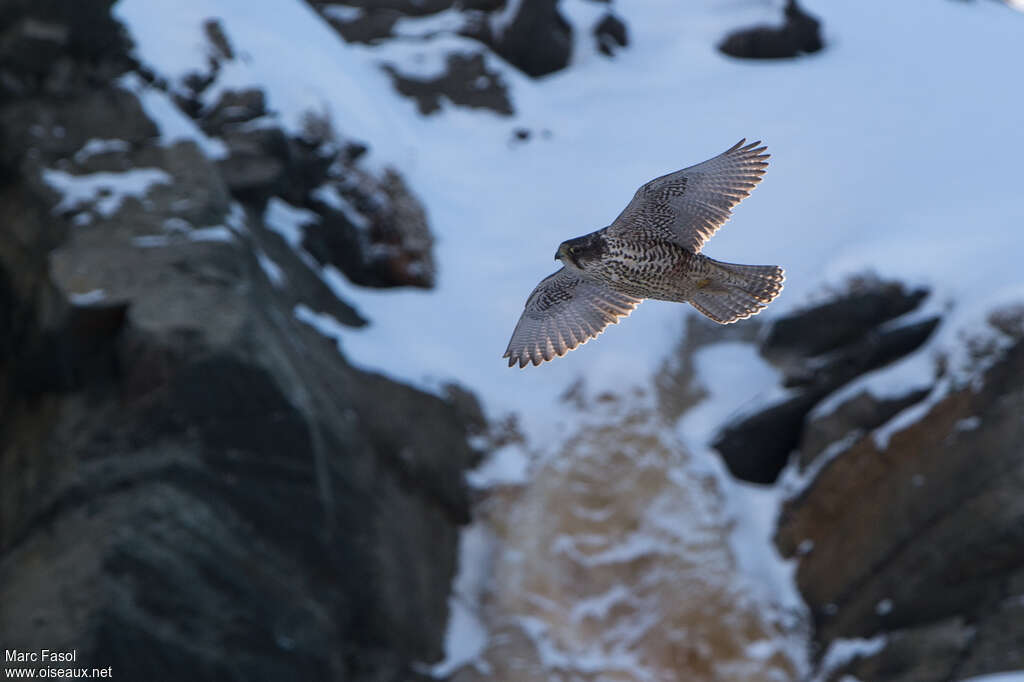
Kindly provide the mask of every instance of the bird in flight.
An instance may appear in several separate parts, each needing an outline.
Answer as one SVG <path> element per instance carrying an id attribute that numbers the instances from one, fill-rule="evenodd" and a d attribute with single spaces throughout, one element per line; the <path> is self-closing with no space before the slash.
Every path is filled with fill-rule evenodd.
<path id="1" fill-rule="evenodd" d="M 537 365 L 561 356 L 600 334 L 608 325 L 631 313 L 644 298 L 688 303 L 714 321 L 725 325 L 758 313 L 782 291 L 785 271 L 779 266 L 741 265 L 717 261 L 699 253 L 707 240 L 730 218 L 732 209 L 762 180 L 769 156 L 759 141 L 747 144 L 745 138 L 723 153 L 701 163 L 655 179 L 640 187 L 623 212 L 607 227 L 561 243 L 555 256 L 564 266 L 540 282 L 529 297 L 504 355 L 511 366 Z"/>

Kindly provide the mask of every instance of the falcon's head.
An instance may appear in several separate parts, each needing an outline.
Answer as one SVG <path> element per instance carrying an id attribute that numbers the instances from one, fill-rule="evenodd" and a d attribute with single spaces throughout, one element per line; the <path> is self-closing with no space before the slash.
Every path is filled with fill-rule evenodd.
<path id="1" fill-rule="evenodd" d="M 569 268 L 583 271 L 587 269 L 590 263 L 601 259 L 605 251 L 605 244 L 603 238 L 596 232 L 584 236 L 568 240 L 561 243 L 555 255 L 555 260 L 560 260 Z"/>

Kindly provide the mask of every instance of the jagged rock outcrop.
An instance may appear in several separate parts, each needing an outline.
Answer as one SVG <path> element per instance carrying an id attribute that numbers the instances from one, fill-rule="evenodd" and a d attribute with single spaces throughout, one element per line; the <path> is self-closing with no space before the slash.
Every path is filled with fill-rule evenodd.
<path id="1" fill-rule="evenodd" d="M 773 483 L 801 442 L 805 435 L 805 417 L 826 396 L 857 377 L 908 355 L 925 343 L 940 322 L 936 316 L 899 325 L 894 319 L 915 309 L 928 294 L 923 290 L 907 290 L 901 284 L 868 279 L 852 286 L 850 290 L 830 300 L 773 321 L 760 347 L 760 353 L 783 371 L 787 396 L 772 405 L 725 425 L 713 444 L 736 477 L 758 483 Z M 905 407 L 914 402 L 901 395 L 894 405 Z M 884 421 L 885 408 L 874 406 L 863 410 L 879 409 L 884 413 L 876 418 Z"/>
<path id="2" fill-rule="evenodd" d="M 462 12 L 463 22 L 453 33 L 478 40 L 528 76 L 538 77 L 563 69 L 568 65 L 572 50 L 572 27 L 559 10 L 558 0 L 473 0 L 457 3 L 446 0 L 419 3 L 401 0 L 378 3 L 366 3 L 353 0 L 344 4 L 310 0 L 312 4 L 346 41 L 372 44 L 394 38 L 394 26 L 403 17 L 421 17 L 452 9 Z M 431 81 L 430 90 L 446 96 L 449 90 L 466 97 L 462 83 L 465 66 L 449 64 L 447 77 Z M 601 36 L 609 36 L 620 45 L 625 45 L 625 24 L 609 15 L 600 27 L 595 28 L 599 49 L 608 49 Z M 416 98 L 422 111 L 425 84 L 417 88 L 395 76 L 396 89 Z M 428 40 L 437 33 L 437 29 L 417 37 Z M 465 106 L 481 106 L 474 97 L 472 102 Z"/>
<path id="3" fill-rule="evenodd" d="M 769 483 L 788 464 L 778 485 L 785 497 L 774 539 L 782 555 L 796 561 L 796 583 L 809 609 L 813 638 L 811 679 L 838 682 L 851 676 L 865 682 L 955 681 L 979 675 L 1024 668 L 1024 507 L 1020 494 L 1024 481 L 1024 305 L 993 310 L 986 322 L 950 343 L 923 348 L 941 321 L 920 309 L 928 292 L 866 276 L 825 301 L 767 323 L 765 330 L 718 330 L 697 321 L 690 324 L 679 358 L 678 381 L 660 386 L 685 408 L 704 399 L 693 379 L 692 355 L 701 346 L 724 342 L 749 343 L 777 367 L 787 396 L 726 423 L 715 443 L 734 475 Z"/>
<path id="4" fill-rule="evenodd" d="M 8 3 L 2 50 L 37 41 L 61 45 L 54 55 L 22 62 L 2 60 L 0 116 L 0 474 L 0 638 L 11 650 L 76 649 L 80 666 L 111 667 L 116 678 L 159 680 L 416 680 L 415 663 L 440 659 L 459 526 L 469 518 L 461 472 L 475 459 L 462 406 L 348 365 L 332 341 L 294 315 L 298 303 L 352 325 L 365 321 L 317 275 L 320 262 L 377 263 L 376 256 L 351 257 L 379 234 L 385 241 L 413 230 L 421 256 L 371 266 L 380 284 L 430 284 L 425 272 L 403 281 L 432 251 L 422 210 L 397 174 L 378 178 L 360 171 L 349 148 L 309 142 L 271 127 L 249 138 L 231 127 L 265 114 L 257 93 L 239 93 L 206 115 L 205 130 L 226 142 L 227 157 L 211 161 L 191 140 L 166 145 L 134 95 L 113 81 L 132 66 L 123 34 L 104 13 L 110 3 Z M 272 204 L 308 213 L 310 225 L 335 213 L 345 215 L 359 235 L 344 244 L 304 250 L 271 229 Z M 338 176 L 312 169 L 340 167 Z"/>
<path id="5" fill-rule="evenodd" d="M 1024 334 L 990 330 L 1010 346 L 993 354 L 991 366 L 970 382 L 954 388 L 913 421 L 880 441 L 870 427 L 856 427 L 841 453 L 824 463 L 808 486 L 785 505 L 775 539 L 785 555 L 801 554 L 796 579 L 815 620 L 816 636 L 823 648 L 837 639 L 889 635 L 886 646 L 833 672 L 828 679 L 837 681 L 846 672 L 868 680 L 960 679 L 985 673 L 1024 668 L 1024 619 L 1020 619 L 1024 577 L 1024 510 L 1019 493 L 1024 482 L 1024 421 Z M 943 651 L 943 656 L 931 656 L 928 651 Z"/>
<path id="6" fill-rule="evenodd" d="M 447 55 L 445 69 L 440 75 L 430 78 L 420 78 L 404 75 L 392 65 L 384 65 L 384 69 L 391 77 L 396 90 L 400 93 L 415 100 L 421 114 L 427 115 L 440 110 L 442 96 L 456 106 L 487 109 L 510 117 L 514 112 L 507 88 L 500 74 L 487 68 L 483 53 Z"/>

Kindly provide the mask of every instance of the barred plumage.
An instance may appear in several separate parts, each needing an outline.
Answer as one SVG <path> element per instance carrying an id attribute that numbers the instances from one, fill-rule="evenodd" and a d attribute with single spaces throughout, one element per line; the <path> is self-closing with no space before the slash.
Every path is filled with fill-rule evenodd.
<path id="1" fill-rule="evenodd" d="M 785 273 L 779 266 L 748 266 L 720 262 L 700 254 L 703 244 L 728 220 L 735 205 L 750 193 L 766 170 L 768 155 L 758 141 L 747 145 L 744 139 L 725 152 L 694 166 L 655 179 L 640 187 L 629 204 L 609 227 L 562 243 L 555 257 L 565 266 L 541 282 L 530 296 L 504 355 L 512 366 L 538 365 L 581 345 L 630 312 L 645 298 L 689 303 L 715 322 L 726 324 L 757 314 L 781 292 Z"/>

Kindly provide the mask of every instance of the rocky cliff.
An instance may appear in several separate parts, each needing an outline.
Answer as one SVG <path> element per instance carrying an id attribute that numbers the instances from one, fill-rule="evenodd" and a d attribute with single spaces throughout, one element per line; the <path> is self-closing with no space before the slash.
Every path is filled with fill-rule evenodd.
<path id="1" fill-rule="evenodd" d="M 119 679 L 280 679 L 411 680 L 413 663 L 439 659 L 459 528 L 470 515 L 461 472 L 474 461 L 463 412 L 448 401 L 350 366 L 334 344 L 292 313 L 302 300 L 350 325 L 364 324 L 363 316 L 340 300 L 269 226 L 268 199 L 323 217 L 304 245 L 316 265 L 334 264 L 354 281 L 381 286 L 432 284 L 431 239 L 422 210 L 396 171 L 378 177 L 360 170 L 357 150 L 326 137 L 299 139 L 271 126 L 244 126 L 263 114 L 259 93 L 240 92 L 196 122 L 225 146 L 217 161 L 191 142 L 163 138 L 129 83 L 146 79 L 128 55 L 128 39 L 104 3 L 25 3 L 6 4 L 0 46 L 0 414 L 0 639 L 9 650 L 76 649 L 80 666 L 110 667 Z"/>
<path id="2" fill-rule="evenodd" d="M 778 480 L 785 497 L 774 539 L 782 555 L 796 561 L 796 583 L 809 609 L 813 627 L 815 679 L 834 681 L 851 678 L 883 682 L 954 681 L 984 674 L 1024 668 L 1024 621 L 1021 617 L 1024 562 L 1024 511 L 1019 503 L 1024 463 L 1024 318 L 1019 304 L 994 310 L 948 354 L 928 345 L 943 316 L 921 307 L 929 292 L 866 278 L 819 304 L 778 319 L 768 327 L 759 344 L 760 352 L 780 367 L 788 396 L 767 407 L 724 424 L 715 445 L 737 476 L 761 483 Z"/>
<path id="3" fill-rule="evenodd" d="M 178 81 L 140 61 L 109 2 L 15 2 L 0 6 L 0 642 L 9 650 L 76 649 L 82 666 L 110 667 L 119 679 L 411 681 L 440 676 L 455 680 L 696 680 L 949 681 L 1024 667 L 1023 459 L 1024 331 L 1019 307 L 994 308 L 965 336 L 947 344 L 948 309 L 928 288 L 867 276 L 802 307 L 722 329 L 692 320 L 651 386 L 593 395 L 581 380 L 559 399 L 573 415 L 531 465 L 530 476 L 470 494 L 463 475 L 487 451 L 524 442 L 514 416 L 492 425 L 468 386 L 424 391 L 350 364 L 345 345 L 354 330 L 372 328 L 379 312 L 346 296 L 356 288 L 432 290 L 445 270 L 420 190 L 398 169 L 365 160 L 384 139 L 358 139 L 327 108 L 304 111 L 300 126 L 287 125 L 263 88 L 225 86 L 224 74 L 253 57 L 232 43 L 233 27 L 212 16 L 196 23 L 201 64 Z M 302 7 L 348 45 L 369 51 L 387 44 L 373 71 L 415 116 L 434 122 L 451 109 L 500 121 L 485 143 L 529 160 L 517 182 L 551 161 L 544 142 L 593 140 L 532 100 L 553 96 L 558 80 L 517 99 L 514 83 L 564 70 L 575 59 L 618 57 L 635 46 L 627 6 L 532 0 L 312 1 Z M 725 467 L 708 467 L 678 424 L 713 398 L 717 386 L 702 384 L 696 354 L 730 343 L 779 378 L 773 400 L 723 414 L 710 445 Z M 730 506 L 737 479 L 782 504 L 771 538 L 793 571 L 799 606 L 755 590 Z M 822 50 L 820 19 L 788 1 L 780 24 L 700 37 L 709 51 L 745 58 L 783 59 Z M 478 603 L 448 599 L 471 517 L 491 548 L 485 563 L 461 566 Z M 457 631 L 478 648 L 458 661 L 442 646 L 453 603 L 483 622 L 483 632 Z M 682 115 L 674 93 L 709 100 L 710 78 L 686 92 L 677 73 L 659 109 Z M 695 39 L 690 27 L 666 26 L 665 44 Z M 508 255 L 477 248 L 486 269 Z M 762 591 L 778 586 L 760 573 Z"/>

